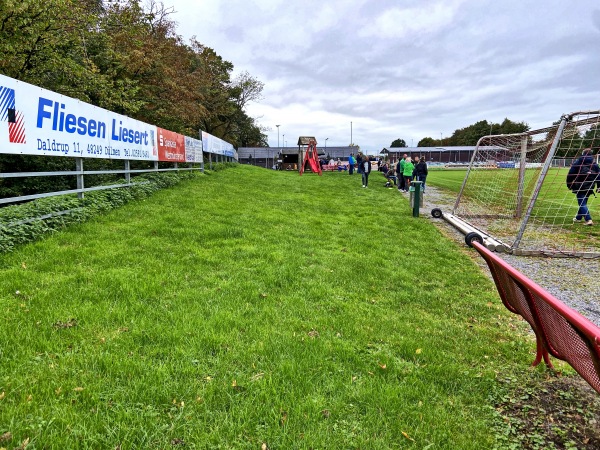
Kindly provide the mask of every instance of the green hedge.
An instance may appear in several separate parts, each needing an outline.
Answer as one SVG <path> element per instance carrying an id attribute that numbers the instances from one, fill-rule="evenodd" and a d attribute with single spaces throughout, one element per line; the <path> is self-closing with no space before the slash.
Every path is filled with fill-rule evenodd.
<path id="1" fill-rule="evenodd" d="M 202 176 L 199 172 L 189 171 L 182 172 L 154 173 L 141 175 L 135 178 L 136 185 L 128 187 L 88 192 L 81 201 L 75 194 L 56 197 L 41 198 L 27 203 L 0 208 L 0 252 L 10 251 L 18 245 L 33 241 L 47 234 L 61 229 L 70 224 L 84 221 L 99 214 L 121 206 L 133 200 L 146 198 L 159 189 L 171 187 L 184 180 Z M 213 165 L 213 171 L 221 170 L 230 164 Z M 47 214 L 52 216 L 43 219 Z M 59 216 L 55 214 L 65 212 Z"/>

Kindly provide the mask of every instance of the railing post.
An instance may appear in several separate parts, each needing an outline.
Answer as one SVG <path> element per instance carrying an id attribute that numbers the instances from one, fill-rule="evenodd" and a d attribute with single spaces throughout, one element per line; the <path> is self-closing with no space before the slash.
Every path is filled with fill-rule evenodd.
<path id="1" fill-rule="evenodd" d="M 125 180 L 128 185 L 131 183 L 130 170 L 130 162 L 129 160 L 125 160 Z"/>
<path id="2" fill-rule="evenodd" d="M 76 171 L 79 172 L 76 176 L 77 180 L 77 189 L 80 190 L 77 194 L 79 199 L 83 199 L 84 197 L 84 191 L 83 193 L 84 185 L 83 162 L 83 158 L 75 158 L 76 167 Z"/>
<path id="3" fill-rule="evenodd" d="M 158 161 L 154 161 L 154 170 L 157 171 L 158 171 L 159 167 L 158 165 Z"/>
<path id="4" fill-rule="evenodd" d="M 411 184 L 412 190 L 409 189 L 410 195 L 409 195 L 413 213 L 413 217 L 419 217 L 420 208 L 421 202 L 421 187 L 422 181 L 412 181 Z"/>

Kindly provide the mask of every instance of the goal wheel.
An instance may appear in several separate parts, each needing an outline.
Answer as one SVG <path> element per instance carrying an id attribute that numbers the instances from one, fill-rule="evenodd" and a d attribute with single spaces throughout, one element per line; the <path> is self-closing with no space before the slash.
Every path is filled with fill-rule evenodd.
<path id="1" fill-rule="evenodd" d="M 443 214 L 442 210 L 438 208 L 433 208 L 435 209 L 432 209 L 431 213 L 434 218 L 440 218 L 444 215 Z"/>
<path id="2" fill-rule="evenodd" d="M 479 244 L 483 244 L 483 240 L 482 236 L 475 232 L 469 232 L 465 237 L 465 243 L 470 247 L 472 247 L 472 243 L 474 242 L 478 242 Z"/>

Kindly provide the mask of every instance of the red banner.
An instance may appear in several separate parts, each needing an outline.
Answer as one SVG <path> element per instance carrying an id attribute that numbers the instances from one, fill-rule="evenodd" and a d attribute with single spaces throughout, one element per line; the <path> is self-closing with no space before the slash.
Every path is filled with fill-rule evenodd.
<path id="1" fill-rule="evenodd" d="M 176 133 L 157 127 L 158 155 L 158 160 L 166 162 L 185 162 L 185 138 L 183 135 Z"/>

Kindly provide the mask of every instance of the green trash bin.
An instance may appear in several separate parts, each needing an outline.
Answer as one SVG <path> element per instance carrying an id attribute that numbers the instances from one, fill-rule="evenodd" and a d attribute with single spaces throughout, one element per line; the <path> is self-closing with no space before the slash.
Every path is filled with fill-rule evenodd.
<path id="1" fill-rule="evenodd" d="M 419 217 L 419 210 L 421 205 L 423 205 L 423 193 L 421 189 L 422 181 L 412 181 L 409 190 L 409 199 L 410 205 L 413 211 L 413 217 Z"/>

